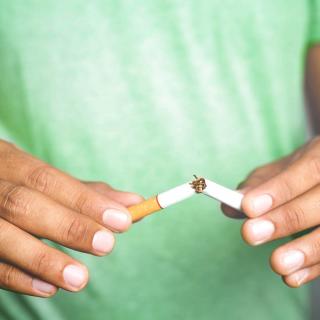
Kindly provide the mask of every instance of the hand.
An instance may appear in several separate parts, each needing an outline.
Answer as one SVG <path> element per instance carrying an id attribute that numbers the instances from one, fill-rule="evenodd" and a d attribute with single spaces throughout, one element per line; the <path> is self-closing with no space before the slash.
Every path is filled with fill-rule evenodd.
<path id="1" fill-rule="evenodd" d="M 277 161 L 254 170 L 240 186 L 240 190 L 245 194 L 242 204 L 243 211 L 249 219 L 244 222 L 242 229 L 242 235 L 245 241 L 251 245 L 257 245 L 295 234 L 295 233 L 312 228 L 308 233 L 277 248 L 271 255 L 270 264 L 274 271 L 282 276 L 285 283 L 291 287 L 297 287 L 314 279 L 320 275 L 320 219 L 320 138 L 317 137 L 291 155 Z M 244 217 L 241 214 L 223 205 L 222 209 L 229 217 Z"/>
<path id="2" fill-rule="evenodd" d="M 22 151 L 13 145 L 0 139 L 0 288 L 35 296 L 46 297 L 54 295 L 59 287 L 71 291 L 79 291 L 85 286 L 88 280 L 88 272 L 85 266 L 68 255 L 47 245 L 35 237 L 48 239 L 72 249 L 101 256 L 111 252 L 115 241 L 113 233 L 126 231 L 131 226 L 131 217 L 126 207 L 141 202 L 141 197 L 135 194 L 117 191 L 103 183 L 90 183 L 86 184 L 58 170 Z"/>

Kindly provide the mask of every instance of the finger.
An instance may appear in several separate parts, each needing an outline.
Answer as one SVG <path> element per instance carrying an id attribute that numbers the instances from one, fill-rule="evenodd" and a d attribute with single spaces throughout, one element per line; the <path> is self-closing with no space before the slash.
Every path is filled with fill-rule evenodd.
<path id="1" fill-rule="evenodd" d="M 23 185 L 41 192 L 65 206 L 75 211 L 91 217 L 99 223 L 104 225 L 108 228 L 112 228 L 121 231 L 127 230 L 131 224 L 131 216 L 127 209 L 123 206 L 105 196 L 100 193 L 96 192 L 78 180 L 23 152 L 13 147 L 6 147 L 7 152 L 3 152 L 2 144 L 0 144 L 2 151 L 0 155 L 1 164 L 0 169 L 0 177 L 4 180 L 10 181 L 18 185 Z"/>
<path id="2" fill-rule="evenodd" d="M 51 297 L 57 292 L 57 288 L 51 284 L 36 278 L 34 278 L 26 273 L 13 266 L 0 262 L 0 288 L 18 293 L 41 297 Z"/>
<path id="3" fill-rule="evenodd" d="M 117 190 L 113 188 L 109 185 L 107 183 L 99 182 L 84 182 L 84 183 L 97 192 L 98 192 L 112 200 L 126 207 L 128 207 L 139 203 L 143 201 L 144 199 L 143 197 L 135 193 L 128 192 Z"/>
<path id="4" fill-rule="evenodd" d="M 319 277 L 320 275 L 320 264 L 316 265 L 302 269 L 292 274 L 283 277 L 283 281 L 289 286 L 293 288 L 297 288 Z"/>
<path id="5" fill-rule="evenodd" d="M 223 203 L 221 203 L 220 207 L 222 212 L 228 217 L 234 219 L 242 219 L 246 218 L 246 215 L 242 212 L 235 209 Z"/>
<path id="6" fill-rule="evenodd" d="M 246 180 L 242 182 L 238 185 L 237 190 L 243 194 L 247 193 L 248 191 L 257 185 L 261 184 L 264 181 L 261 176 L 250 175 Z M 235 219 L 243 219 L 247 218 L 247 215 L 241 211 L 235 209 L 231 207 L 224 203 L 221 203 L 221 209 L 222 211 L 227 217 Z"/>
<path id="7" fill-rule="evenodd" d="M 318 199 L 320 191 L 320 187 L 316 187 L 299 197 L 265 214 L 261 217 L 253 219 L 248 219 L 244 224 L 242 228 L 242 235 L 246 242 L 252 245 L 257 245 L 269 241 L 285 237 L 310 228 L 320 224 L 320 220 L 318 204 Z"/>
<path id="8" fill-rule="evenodd" d="M 247 176 L 247 178 L 238 185 L 237 190 L 244 194 L 248 193 L 252 189 L 260 185 L 267 180 L 279 173 L 283 168 L 287 162 L 287 158 L 282 158 L 282 159 L 266 165 L 260 167 L 256 169 Z M 248 216 L 242 212 L 230 207 L 225 204 L 221 204 L 221 209 L 225 215 L 231 218 L 240 219 L 246 218 Z"/>
<path id="9" fill-rule="evenodd" d="M 115 241 L 113 233 L 100 225 L 98 223 L 86 216 L 73 211 L 61 205 L 40 193 L 22 186 L 18 186 L 4 181 L 0 181 L 0 217 L 28 232 L 40 237 L 45 238 L 79 251 L 88 252 L 98 255 L 103 255 L 112 251 Z"/>
<path id="10" fill-rule="evenodd" d="M 307 268 L 320 263 L 320 228 L 318 228 L 308 234 L 289 242 L 286 244 L 281 246 L 275 250 L 272 254 L 270 259 L 270 263 L 273 270 L 280 275 L 285 276 L 292 274 L 301 269 Z"/>
<path id="11" fill-rule="evenodd" d="M 306 154 L 294 162 L 285 170 L 258 186 L 252 189 L 247 193 L 242 202 L 243 211 L 250 217 L 255 217 L 263 214 L 293 199 L 299 195 L 307 191 L 319 183 L 320 179 L 320 158 L 314 156 L 307 153 Z"/>
<path id="12" fill-rule="evenodd" d="M 244 189 L 249 190 L 254 188 L 260 185 L 266 181 L 272 178 L 283 171 L 283 170 L 287 165 L 288 161 L 288 157 L 283 157 L 283 158 L 259 167 L 252 171 L 247 177 L 247 178 L 238 185 L 238 189 Z"/>
<path id="13" fill-rule="evenodd" d="M 81 264 L 64 253 L 48 246 L 29 234 L 19 229 L 5 220 L 0 219 L 0 259 L 6 263 L 11 264 L 42 280 L 55 286 L 63 288 L 70 291 L 79 291 L 85 286 L 88 280 L 88 272 L 85 266 Z"/>
<path id="14" fill-rule="evenodd" d="M 247 217 L 244 213 L 233 208 L 224 203 L 221 203 L 221 207 L 220 207 L 222 211 L 227 217 L 235 219 L 243 219 Z M 248 186 L 247 188 L 237 190 L 243 194 L 245 194 L 249 188 Z"/>

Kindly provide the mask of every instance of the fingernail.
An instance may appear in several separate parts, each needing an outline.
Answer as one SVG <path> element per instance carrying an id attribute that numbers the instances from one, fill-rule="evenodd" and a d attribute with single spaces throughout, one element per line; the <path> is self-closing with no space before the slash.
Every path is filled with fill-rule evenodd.
<path id="1" fill-rule="evenodd" d="M 103 231 L 99 231 L 95 233 L 95 234 L 92 241 L 92 246 L 94 250 L 104 254 L 108 252 L 111 252 L 113 248 L 115 240 L 113 235 L 111 232 Z"/>
<path id="2" fill-rule="evenodd" d="M 292 250 L 285 252 L 281 257 L 281 263 L 288 273 L 292 272 L 298 269 L 303 265 L 304 261 L 304 254 L 299 250 Z"/>
<path id="3" fill-rule="evenodd" d="M 253 221 L 249 222 L 249 231 L 250 235 L 249 235 L 254 245 L 255 244 L 256 245 L 264 242 L 271 238 L 272 235 L 275 230 L 274 224 L 270 221 L 265 220 L 262 220 L 258 221 Z"/>
<path id="4" fill-rule="evenodd" d="M 56 287 L 50 284 L 39 279 L 33 278 L 32 281 L 32 285 L 33 289 L 42 293 L 47 294 L 45 295 L 55 292 L 56 288 Z"/>
<path id="5" fill-rule="evenodd" d="M 252 202 L 252 208 L 254 212 L 257 216 L 263 214 L 272 208 L 273 200 L 271 196 L 267 194 L 264 194 L 253 199 Z"/>
<path id="6" fill-rule="evenodd" d="M 304 269 L 302 270 L 301 270 L 293 274 L 292 276 L 294 280 L 297 284 L 299 286 L 304 283 L 304 282 L 307 278 L 309 275 L 309 271 L 308 269 Z"/>
<path id="7" fill-rule="evenodd" d="M 74 289 L 78 289 L 82 287 L 85 284 L 87 276 L 86 273 L 84 269 L 78 266 L 74 265 L 69 265 L 64 268 L 63 273 L 63 277 L 65 281 L 65 283 L 74 288 Z"/>
<path id="8" fill-rule="evenodd" d="M 129 225 L 129 215 L 124 212 L 114 209 L 107 209 L 103 214 L 103 221 L 105 225 L 112 228 L 117 230 L 121 230 L 126 229 Z"/>

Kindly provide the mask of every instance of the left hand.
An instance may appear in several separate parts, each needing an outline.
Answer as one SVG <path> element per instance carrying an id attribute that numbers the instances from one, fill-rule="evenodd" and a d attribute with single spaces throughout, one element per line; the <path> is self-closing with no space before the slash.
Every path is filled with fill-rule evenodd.
<path id="1" fill-rule="evenodd" d="M 316 137 L 291 155 L 274 162 L 258 168 L 251 173 L 239 188 L 244 194 L 242 205 L 243 211 L 248 218 L 244 223 L 242 229 L 242 236 L 249 245 L 257 245 L 288 236 L 310 228 L 317 227 L 308 233 L 275 249 L 271 256 L 270 261 L 271 266 L 275 272 L 281 275 L 285 283 L 291 287 L 298 287 L 320 276 L 320 219 L 320 138 Z M 244 215 L 223 205 L 222 209 L 226 215 L 233 217 L 244 217 Z"/>

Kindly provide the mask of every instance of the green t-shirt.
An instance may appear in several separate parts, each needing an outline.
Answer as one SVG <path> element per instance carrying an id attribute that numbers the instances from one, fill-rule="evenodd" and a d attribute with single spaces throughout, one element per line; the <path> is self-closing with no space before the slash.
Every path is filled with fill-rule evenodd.
<path id="1" fill-rule="evenodd" d="M 320 41 L 319 1 L 303 0 L 284 1 L 230 0 L 90 0 L 46 1 L 0 0 L 0 136 L 14 142 L 45 161 L 82 179 L 106 181 L 118 188 L 138 192 L 147 197 L 190 180 L 193 173 L 210 178 L 232 188 L 253 168 L 290 152 L 306 140 L 302 85 L 305 54 L 310 45 Z M 118 236 L 115 251 L 109 256 L 100 258 L 63 249 L 85 263 L 91 272 L 90 284 L 83 292 L 75 294 L 61 291 L 52 299 L 33 298 L 0 291 L 0 319 L 137 319 L 146 320 L 181 319 L 186 320 L 205 319 L 306 319 L 308 312 L 307 287 L 295 290 L 287 288 L 268 266 L 268 256 L 279 242 L 254 248 L 247 246 L 240 237 L 241 222 L 229 219 L 222 215 L 216 202 L 199 195 L 134 225 L 128 233 Z"/>

